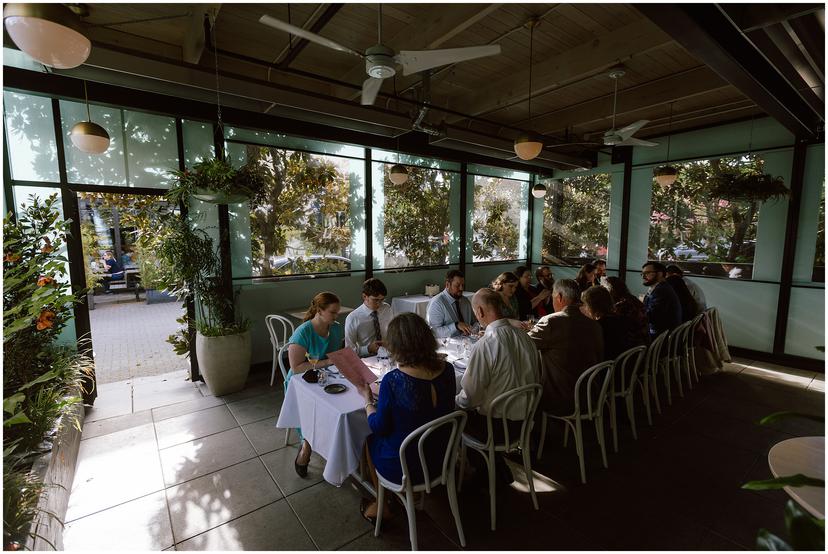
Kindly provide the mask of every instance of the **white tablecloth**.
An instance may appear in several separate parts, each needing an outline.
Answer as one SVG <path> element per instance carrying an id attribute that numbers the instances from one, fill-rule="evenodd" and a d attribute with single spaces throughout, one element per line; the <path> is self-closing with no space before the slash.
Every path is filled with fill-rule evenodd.
<path id="1" fill-rule="evenodd" d="M 393 297 L 391 305 L 394 316 L 407 312 L 416 313 L 426 320 L 428 304 L 432 297 L 424 295 L 410 295 L 406 296 Z M 462 294 L 470 300 L 475 293 L 468 291 Z"/>

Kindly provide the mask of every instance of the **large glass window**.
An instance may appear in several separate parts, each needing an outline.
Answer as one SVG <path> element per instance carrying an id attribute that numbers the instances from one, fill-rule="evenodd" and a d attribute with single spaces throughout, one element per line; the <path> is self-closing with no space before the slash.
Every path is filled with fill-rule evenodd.
<path id="1" fill-rule="evenodd" d="M 473 201 L 474 209 L 472 215 L 472 250 L 474 262 L 526 259 L 526 241 L 522 239 L 527 235 L 529 181 L 487 176 L 473 175 Z"/>
<path id="2" fill-rule="evenodd" d="M 817 229 L 817 238 L 812 280 L 816 282 L 825 282 L 824 272 L 825 266 L 825 187 L 823 183 L 818 210 Z"/>
<path id="3" fill-rule="evenodd" d="M 140 112 L 124 111 L 124 134 L 126 138 L 129 187 L 165 188 L 168 186 L 169 170 L 178 169 L 178 156 L 176 126 L 173 118 Z"/>
<path id="4" fill-rule="evenodd" d="M 252 276 L 266 276 L 348 271 L 363 268 L 362 260 L 353 260 L 352 237 L 351 195 L 364 188 L 364 161 L 347 158 L 265 146 L 231 143 L 228 147 L 228 154 L 235 165 L 243 160 L 258 167 L 268 182 L 262 195 L 251 202 L 250 213 Z"/>
<path id="5" fill-rule="evenodd" d="M 596 258 L 606 259 L 609 230 L 611 184 L 611 173 L 597 173 L 547 181 L 543 183 L 547 188 L 543 213 L 542 254 L 544 263 L 559 265 L 581 265 L 587 261 Z"/>
<path id="6" fill-rule="evenodd" d="M 674 164 L 680 172 L 676 182 L 669 186 L 660 186 L 654 178 L 648 259 L 677 264 L 686 272 L 714 276 L 745 279 L 751 279 L 755 252 L 757 222 L 761 203 L 787 191 L 780 182 L 758 179 L 764 172 L 764 161 L 755 154 Z"/>
<path id="7" fill-rule="evenodd" d="M 52 107 L 50 98 L 10 92 L 4 92 L 4 114 L 6 126 L 6 137 L 12 178 L 16 180 L 58 182 L 59 178 L 57 151 Z"/>

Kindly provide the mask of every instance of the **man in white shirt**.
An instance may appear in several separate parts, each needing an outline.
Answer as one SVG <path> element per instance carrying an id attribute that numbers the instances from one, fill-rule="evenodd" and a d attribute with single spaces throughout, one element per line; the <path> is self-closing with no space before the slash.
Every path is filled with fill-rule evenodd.
<path id="1" fill-rule="evenodd" d="M 451 337 L 471 334 L 475 320 L 470 302 L 463 294 L 465 282 L 463 273 L 456 269 L 452 269 L 447 273 L 445 285 L 445 289 L 430 300 L 427 310 L 427 322 L 437 338 Z"/>
<path id="2" fill-rule="evenodd" d="M 667 266 L 667 276 L 677 275 L 682 278 L 684 282 L 696 303 L 699 313 L 703 311 L 707 308 L 705 295 L 699 285 L 692 281 L 690 279 L 683 275 L 683 271 L 677 266 L 672 264 Z"/>
<path id="3" fill-rule="evenodd" d="M 376 354 L 383 340 L 387 333 L 388 325 L 393 317 L 391 306 L 384 301 L 387 294 L 387 289 L 383 282 L 375 278 L 370 278 L 363 283 L 362 296 L 363 303 L 346 317 L 344 333 L 346 347 L 352 349 L 361 357 L 368 357 Z"/>

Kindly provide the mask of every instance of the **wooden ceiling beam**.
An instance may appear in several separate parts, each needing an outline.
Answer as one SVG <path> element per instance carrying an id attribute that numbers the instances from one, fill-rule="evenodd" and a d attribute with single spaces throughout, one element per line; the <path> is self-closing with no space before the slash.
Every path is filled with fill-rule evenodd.
<path id="1" fill-rule="evenodd" d="M 794 18 L 813 13 L 824 8 L 824 4 L 799 4 L 795 3 L 785 4 L 726 3 L 728 4 L 718 4 L 721 8 L 733 22 L 737 26 L 744 32 L 750 32 Z"/>
<path id="2" fill-rule="evenodd" d="M 641 19 L 572 49 L 534 64 L 533 69 L 533 96 L 544 93 L 564 84 L 588 78 L 602 72 L 639 54 L 662 47 L 672 42 L 672 37 L 645 19 Z M 451 100 L 454 105 L 463 105 L 463 111 L 475 116 L 489 113 L 504 108 L 528 98 L 529 68 L 523 67 L 503 76 L 468 97 L 456 97 Z M 455 117 L 449 122 L 456 122 L 462 119 Z"/>
<path id="3" fill-rule="evenodd" d="M 622 126 L 625 116 L 645 110 L 650 110 L 654 108 L 700 95 L 730 87 L 728 83 L 707 67 L 701 66 L 686 71 L 619 91 L 617 105 L 617 116 L 620 120 L 618 126 Z M 572 126 L 588 125 L 604 121 L 609 129 L 612 114 L 613 94 L 585 101 L 579 104 L 534 117 L 530 125 L 533 130 L 545 134 L 563 130 Z M 637 115 L 630 119 L 640 119 Z"/>
<path id="4" fill-rule="evenodd" d="M 186 24 L 187 26 L 182 42 L 182 58 L 184 62 L 195 64 L 199 63 L 203 54 L 205 45 L 204 17 L 208 15 L 214 20 L 218 14 L 222 4 L 193 4 L 191 7 L 191 13 Z"/>
<path id="5" fill-rule="evenodd" d="M 310 26 L 309 31 L 317 34 L 321 32 L 324 28 L 339 11 L 343 6 L 343 4 L 329 4 L 325 10 L 314 23 Z M 306 39 L 299 39 L 289 50 L 286 55 L 279 63 L 279 68 L 287 68 L 297 58 L 310 42 Z"/>

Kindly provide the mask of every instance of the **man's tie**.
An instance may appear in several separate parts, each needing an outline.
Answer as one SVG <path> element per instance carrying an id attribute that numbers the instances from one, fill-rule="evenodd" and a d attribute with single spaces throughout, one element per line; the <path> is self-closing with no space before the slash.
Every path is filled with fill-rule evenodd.
<path id="1" fill-rule="evenodd" d="M 463 323 L 465 322 L 460 308 L 460 303 L 459 299 L 456 299 L 454 303 L 457 312 L 458 318 L 458 322 Z"/>
<path id="2" fill-rule="evenodd" d="M 378 319 L 378 312 L 372 310 L 371 315 L 373 322 L 375 334 L 375 341 L 381 341 L 382 339 L 381 330 L 380 325 Z"/>

